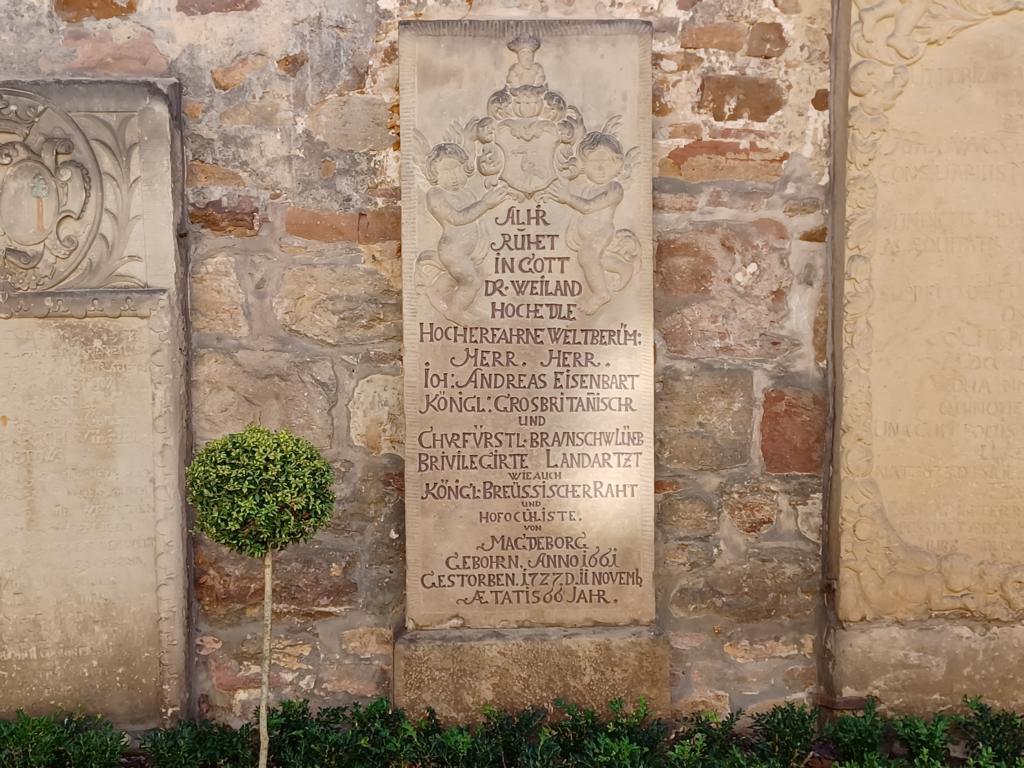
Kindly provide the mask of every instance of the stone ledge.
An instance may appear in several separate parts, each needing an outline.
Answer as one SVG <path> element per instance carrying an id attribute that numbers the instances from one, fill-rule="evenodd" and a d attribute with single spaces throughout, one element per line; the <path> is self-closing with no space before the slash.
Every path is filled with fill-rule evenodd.
<path id="1" fill-rule="evenodd" d="M 669 707 L 669 653 L 667 641 L 648 627 L 612 628 L 476 630 L 430 630 L 409 632 L 397 640 L 395 648 L 394 697 L 397 705 L 417 713 L 431 706 L 443 721 L 479 719 L 482 707 L 489 703 L 501 709 L 518 709 L 538 705 L 549 705 L 557 698 L 603 710 L 610 699 L 621 698 L 631 703 L 643 696 L 655 712 L 666 713 Z"/>
<path id="2" fill-rule="evenodd" d="M 834 630 L 830 644 L 833 650 L 832 675 L 835 695 L 839 697 L 875 696 L 886 709 L 926 714 L 947 706 L 960 706 L 963 696 L 983 696 L 990 705 L 1019 710 L 1024 708 L 1024 667 L 1017 662 L 1024 651 L 1024 626 L 991 626 L 945 621 L 909 625 L 851 626 Z"/>

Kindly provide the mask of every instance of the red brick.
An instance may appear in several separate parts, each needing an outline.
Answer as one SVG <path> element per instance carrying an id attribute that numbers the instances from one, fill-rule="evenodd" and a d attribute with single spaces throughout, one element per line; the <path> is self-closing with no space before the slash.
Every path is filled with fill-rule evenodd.
<path id="1" fill-rule="evenodd" d="M 786 49 L 788 44 L 784 34 L 782 25 L 776 22 L 759 22 L 751 26 L 747 43 L 747 55 L 765 59 L 779 57 Z"/>
<path id="2" fill-rule="evenodd" d="M 247 56 L 236 59 L 231 64 L 211 70 L 211 77 L 216 88 L 220 90 L 229 90 L 242 84 L 251 73 L 261 68 L 267 62 L 263 56 Z"/>
<path id="3" fill-rule="evenodd" d="M 826 225 L 822 225 L 803 232 L 799 236 L 799 240 L 806 242 L 823 243 L 827 241 L 828 230 Z"/>
<path id="4" fill-rule="evenodd" d="M 672 231 L 660 233 L 656 251 L 656 286 L 670 295 L 709 294 L 713 286 L 716 266 L 716 254 L 709 246 L 707 239 L 692 231 Z"/>
<path id="5" fill-rule="evenodd" d="M 738 189 L 733 185 L 729 187 L 715 187 L 710 190 L 707 199 L 707 206 L 711 207 L 754 212 L 763 210 L 773 193 L 770 189 L 745 187 Z"/>
<path id="6" fill-rule="evenodd" d="M 365 244 L 399 240 L 401 236 L 401 209 L 398 205 L 364 212 L 359 214 L 358 229 L 358 242 Z"/>
<path id="7" fill-rule="evenodd" d="M 655 74 L 664 73 L 671 74 L 691 71 L 699 67 L 705 61 L 700 55 L 690 50 L 674 50 L 665 52 L 658 52 L 653 54 L 652 63 Z"/>
<path id="8" fill-rule="evenodd" d="M 56 13 L 61 19 L 67 22 L 78 22 L 88 19 L 106 19 L 129 15 L 137 11 L 137 0 L 54 0 L 53 6 Z"/>
<path id="9" fill-rule="evenodd" d="M 237 172 L 219 165 L 194 160 L 188 163 L 187 174 L 187 186 L 194 187 L 220 186 L 225 187 L 245 187 L 245 182 L 241 175 Z"/>
<path id="10" fill-rule="evenodd" d="M 778 81 L 771 78 L 757 77 L 745 75 L 708 75 L 703 78 L 698 106 L 699 110 L 712 115 L 716 121 L 745 119 L 757 122 L 765 122 L 785 105 L 785 93 Z"/>
<path id="11" fill-rule="evenodd" d="M 680 46 L 685 49 L 716 49 L 737 53 L 743 48 L 746 35 L 745 26 L 735 22 L 720 22 L 701 26 L 691 25 L 684 26 L 680 35 Z"/>
<path id="12" fill-rule="evenodd" d="M 168 73 L 169 61 L 156 45 L 152 33 L 147 30 L 139 31 L 123 39 L 115 37 L 110 29 L 76 29 L 69 30 L 62 38 L 62 47 L 74 52 L 74 59 L 69 62 L 63 62 L 58 65 L 44 57 L 43 61 L 48 68 L 56 66 L 60 70 L 86 73 L 90 76 L 108 75 L 117 77 L 140 76 L 158 76 Z"/>
<path id="13" fill-rule="evenodd" d="M 399 240 L 401 236 L 401 208 L 396 205 L 364 212 L 350 212 L 342 213 L 291 207 L 286 211 L 285 220 L 286 231 L 290 234 L 304 239 L 325 242 L 349 241 L 367 244 Z"/>
<path id="14" fill-rule="evenodd" d="M 701 140 L 673 150 L 668 154 L 668 160 L 675 165 L 676 175 L 685 180 L 695 182 L 729 180 L 759 182 L 776 182 L 781 176 L 789 153 L 760 148 L 755 143 L 745 147 L 739 142 L 733 141 Z M 660 170 L 664 176 L 663 166 Z"/>
<path id="15" fill-rule="evenodd" d="M 828 89 L 818 89 L 811 101 L 812 106 L 818 111 L 827 111 L 829 107 L 830 93 Z"/>
<path id="16" fill-rule="evenodd" d="M 355 213 L 339 213 L 292 207 L 288 207 L 285 216 L 285 227 L 288 234 L 304 239 L 325 242 L 356 241 L 359 227 L 359 216 Z"/>
<path id="17" fill-rule="evenodd" d="M 761 451 L 766 470 L 773 474 L 814 474 L 820 472 L 824 453 L 827 422 L 827 402 L 825 396 L 818 392 L 794 388 L 768 389 L 764 395 L 764 405 L 761 426 Z"/>
<path id="18" fill-rule="evenodd" d="M 234 203 L 226 203 L 223 199 L 213 200 L 203 206 L 194 206 L 190 208 L 189 219 L 192 223 L 208 230 L 222 234 L 243 237 L 256 236 L 261 224 L 261 217 L 254 200 L 248 197 L 241 197 Z"/>
<path id="19" fill-rule="evenodd" d="M 293 77 L 308 63 L 308 55 L 304 52 L 298 52 L 293 54 L 289 54 L 278 59 L 276 63 L 279 71 L 284 74 Z"/>

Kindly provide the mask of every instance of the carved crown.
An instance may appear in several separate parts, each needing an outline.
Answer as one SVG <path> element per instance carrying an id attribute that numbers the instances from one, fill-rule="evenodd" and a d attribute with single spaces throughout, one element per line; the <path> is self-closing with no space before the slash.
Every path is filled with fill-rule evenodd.
<path id="1" fill-rule="evenodd" d="M 23 141 L 28 135 L 45 110 L 45 106 L 28 104 L 19 105 L 13 104 L 6 95 L 0 92 L 0 134 L 13 134 Z"/>

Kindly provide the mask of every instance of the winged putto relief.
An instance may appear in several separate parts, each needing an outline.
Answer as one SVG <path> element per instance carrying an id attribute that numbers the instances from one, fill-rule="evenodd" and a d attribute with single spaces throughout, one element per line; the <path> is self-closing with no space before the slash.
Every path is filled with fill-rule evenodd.
<path id="1" fill-rule="evenodd" d="M 481 320 L 473 311 L 485 279 L 481 266 L 487 251 L 482 224 L 486 213 L 505 202 L 560 205 L 570 214 L 563 239 L 579 264 L 586 289 L 577 306 L 583 315 L 593 315 L 631 282 L 638 268 L 642 249 L 634 231 L 616 226 L 616 212 L 624 198 L 632 167 L 638 159 L 639 148 L 626 149 L 617 134 L 623 119 L 613 115 L 600 130 L 587 130 L 582 112 L 549 86 L 545 69 L 535 58 L 542 42 L 533 34 L 520 34 L 506 44 L 517 60 L 508 68 L 505 84 L 486 100 L 486 114 L 451 126 L 440 143 L 433 144 L 418 130 L 414 135 L 413 155 L 419 175 L 426 185 L 426 208 L 442 230 L 435 250 L 422 251 L 417 258 L 417 284 L 437 311 L 453 322 L 466 325 Z"/>

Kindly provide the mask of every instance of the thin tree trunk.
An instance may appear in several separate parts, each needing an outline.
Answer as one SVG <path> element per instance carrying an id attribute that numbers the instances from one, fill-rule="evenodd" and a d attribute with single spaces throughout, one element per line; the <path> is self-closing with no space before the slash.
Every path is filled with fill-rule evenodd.
<path id="1" fill-rule="evenodd" d="M 264 599 L 263 644 L 260 706 L 259 717 L 260 750 L 259 757 L 259 768 L 266 768 L 268 759 L 269 739 L 267 716 L 269 701 L 269 684 L 271 665 L 272 593 L 272 551 L 268 549 L 264 557 Z"/>

